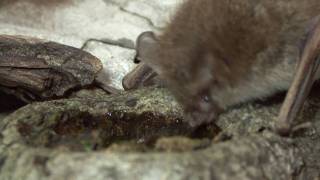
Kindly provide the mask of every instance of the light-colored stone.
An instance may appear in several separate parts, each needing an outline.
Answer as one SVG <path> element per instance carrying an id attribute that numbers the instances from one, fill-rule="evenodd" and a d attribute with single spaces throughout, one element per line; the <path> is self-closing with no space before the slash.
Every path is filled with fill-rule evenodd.
<path id="1" fill-rule="evenodd" d="M 133 13 L 149 19 L 152 25 L 159 28 L 160 27 L 164 27 L 170 20 L 174 12 L 177 7 L 183 0 L 111 0 L 113 2 L 123 8 L 125 11 Z M 107 2 L 110 2 L 110 0 L 104 0 Z"/>
<path id="2" fill-rule="evenodd" d="M 135 55 L 135 51 L 131 49 L 128 49 L 117 46 L 109 45 L 103 43 L 91 41 L 87 45 L 84 49 L 89 52 L 95 55 L 102 61 L 103 65 L 103 72 L 102 70 L 97 79 L 101 82 L 109 85 L 117 89 L 122 89 L 122 78 L 136 65 L 133 63 L 133 59 Z"/>
<path id="3" fill-rule="evenodd" d="M 64 3 L 54 6 L 41 6 L 26 0 L 28 1 L 18 1 L 14 3 L 0 7 L 0 33 L 12 34 L 20 34 L 40 37 L 51 40 L 55 40 L 61 43 L 65 43 L 72 46 L 81 47 L 79 43 L 74 43 L 74 38 L 83 42 L 90 38 L 101 39 L 106 38 L 115 40 L 126 37 L 126 38 L 134 40 L 142 31 L 151 29 L 146 20 L 140 17 L 134 16 L 128 13 L 124 12 L 118 7 L 114 5 L 105 3 L 103 0 L 69 0 Z M 71 37 L 70 41 L 64 41 L 62 42 L 59 40 Z M 57 38 L 60 36 L 65 38 Z"/>

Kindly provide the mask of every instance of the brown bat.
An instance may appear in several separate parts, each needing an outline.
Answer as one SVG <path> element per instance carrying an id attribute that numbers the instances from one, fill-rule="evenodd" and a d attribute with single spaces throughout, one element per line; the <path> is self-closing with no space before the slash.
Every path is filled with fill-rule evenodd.
<path id="1" fill-rule="evenodd" d="M 197 126 L 214 121 L 222 110 L 239 103 L 272 95 L 276 92 L 290 88 L 280 113 L 279 122 L 276 127 L 277 131 L 281 134 L 288 134 L 292 127 L 292 121 L 300 109 L 315 79 L 319 78 L 318 61 L 320 38 L 319 28 L 320 0 L 227 0 L 187 0 L 180 7 L 170 23 L 161 35 L 156 36 L 151 32 L 147 32 L 140 35 L 137 40 L 137 59 L 144 63 L 138 66 L 139 70 L 124 79 L 124 85 L 129 89 L 150 80 L 150 74 L 154 74 L 154 70 L 161 77 L 183 107 L 185 112 L 185 118 L 191 126 Z"/>

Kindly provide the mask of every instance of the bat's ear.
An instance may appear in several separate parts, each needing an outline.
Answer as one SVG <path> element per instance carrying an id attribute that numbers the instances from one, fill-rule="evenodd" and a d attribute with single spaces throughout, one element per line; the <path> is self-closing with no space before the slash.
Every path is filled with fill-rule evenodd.
<path id="1" fill-rule="evenodd" d="M 155 34 L 154 33 L 150 31 L 146 31 L 139 35 L 136 41 L 136 56 L 134 60 L 135 63 L 144 62 L 148 61 L 155 54 L 155 50 L 159 44 Z"/>

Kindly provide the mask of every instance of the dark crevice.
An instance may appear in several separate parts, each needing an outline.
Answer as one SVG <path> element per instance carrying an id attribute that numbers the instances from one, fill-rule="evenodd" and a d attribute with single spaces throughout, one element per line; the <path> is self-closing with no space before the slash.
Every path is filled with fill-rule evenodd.
<path id="1" fill-rule="evenodd" d="M 15 96 L 11 94 L 6 93 L 2 91 L 0 91 L 0 113 L 9 112 L 13 111 L 25 105 L 26 105 L 26 103 L 22 101 L 18 98 Z"/>

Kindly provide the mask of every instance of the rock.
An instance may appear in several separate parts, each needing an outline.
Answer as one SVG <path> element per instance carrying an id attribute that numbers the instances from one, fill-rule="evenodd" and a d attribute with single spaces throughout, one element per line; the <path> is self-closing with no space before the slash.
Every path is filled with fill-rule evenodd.
<path id="1" fill-rule="evenodd" d="M 12 35 L 24 35 L 37 37 L 61 43 L 79 48 L 84 45 L 87 40 L 92 39 L 104 39 L 117 40 L 125 38 L 130 39 L 134 41 L 139 34 L 145 30 L 152 30 L 152 28 L 145 19 L 133 15 L 123 11 L 113 3 L 101 0 L 63 0 L 54 0 L 55 3 L 38 3 L 40 0 L 27 0 L 23 1 L 19 0 L 3 0 L 0 5 L 0 22 L 1 26 L 0 33 Z"/>
<path id="2" fill-rule="evenodd" d="M 181 152 L 192 151 L 201 149 L 205 149 L 206 147 L 210 146 L 211 142 L 209 139 L 205 139 L 197 140 L 199 139 L 194 140 L 189 138 L 176 136 L 177 137 L 171 137 L 167 138 L 167 137 L 158 139 L 155 144 L 155 150 L 169 152 Z"/>
<path id="3" fill-rule="evenodd" d="M 99 42 L 89 42 L 83 49 L 95 55 L 102 61 L 103 67 L 103 71 L 100 72 L 96 80 L 99 84 L 103 84 L 105 88 L 106 87 L 110 86 L 114 88 L 119 90 L 123 90 L 122 83 L 123 77 L 136 65 L 132 62 L 135 55 L 135 50 L 131 49 L 128 49 L 121 47 L 113 45 L 109 45 Z"/>
<path id="4" fill-rule="evenodd" d="M 258 102 L 236 107 L 222 115 L 218 122 L 223 132 L 233 134 L 228 138 L 222 141 L 213 141 L 203 144 L 197 140 L 193 140 L 185 137 L 163 137 L 167 136 L 190 136 L 190 129 L 181 122 L 181 109 L 166 90 L 153 88 L 121 93 L 117 95 L 107 95 L 96 98 L 78 98 L 48 102 L 31 104 L 17 111 L 4 119 L 0 125 L 0 152 L 1 166 L 0 179 L 13 180 L 34 180 L 47 179 L 51 180 L 66 179 L 89 179 L 93 178 L 98 180 L 109 179 L 161 179 L 180 180 L 188 178 L 193 179 L 245 180 L 268 179 L 314 179 L 319 175 L 320 163 L 320 126 L 319 115 L 311 116 L 320 105 L 320 98 L 315 98 L 310 101 L 306 112 L 301 115 L 306 120 L 311 120 L 315 123 L 312 128 L 298 132 L 291 138 L 282 138 L 268 131 L 275 117 L 274 111 L 278 109 L 279 103 L 275 102 L 268 105 Z"/>
<path id="5" fill-rule="evenodd" d="M 161 0 L 163 1 L 155 0 L 129 0 L 131 1 L 125 0 L 111 0 L 114 4 L 118 5 L 124 11 L 130 13 L 134 15 L 138 15 L 141 17 L 146 19 L 153 27 L 157 28 L 161 28 L 165 26 L 167 24 L 171 17 L 174 13 L 177 7 L 182 1 L 180 0 Z M 109 0 L 105 0 L 106 2 L 110 2 L 111 1 Z"/>

